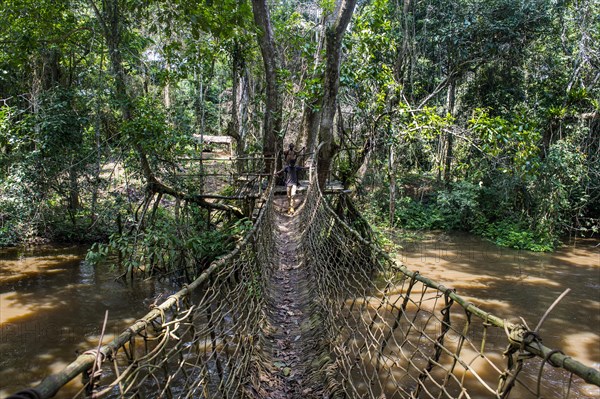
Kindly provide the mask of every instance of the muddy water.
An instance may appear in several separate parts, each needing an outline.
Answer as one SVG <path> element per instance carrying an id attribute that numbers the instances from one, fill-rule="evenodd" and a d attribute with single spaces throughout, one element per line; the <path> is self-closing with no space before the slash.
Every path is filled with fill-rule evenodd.
<path id="1" fill-rule="evenodd" d="M 523 317 L 531 329 L 535 328 L 545 311 L 565 289 L 570 288 L 570 292 L 552 311 L 540 330 L 545 346 L 557 348 L 585 364 L 600 368 L 600 240 L 578 240 L 552 253 L 536 253 L 501 248 L 469 234 L 448 234 L 429 235 L 425 240 L 397 240 L 403 247 L 398 256 L 409 268 L 445 285 L 456 289 L 458 294 L 485 310 L 505 319 L 518 322 L 518 317 Z M 577 388 L 575 397 L 588 398 L 600 398 L 600 388 L 581 383 Z"/>
<path id="2" fill-rule="evenodd" d="M 85 248 L 48 248 L 33 251 L 0 250 L 0 399 L 35 383 L 47 374 L 60 370 L 76 357 L 76 352 L 97 346 L 105 310 L 109 309 L 109 321 L 104 342 L 108 342 L 117 333 L 148 311 L 150 305 L 156 298 L 169 296 L 174 289 L 147 282 L 129 286 L 114 281 L 114 274 L 106 267 L 93 267 L 82 261 Z M 470 235 L 433 235 L 422 241 L 404 241 L 399 257 L 412 269 L 457 290 L 460 295 L 500 317 L 510 319 L 521 315 L 533 329 L 548 306 L 568 287 L 572 290 L 551 313 L 540 332 L 547 346 L 560 349 L 586 364 L 600 366 L 600 241 L 578 241 L 551 254 L 539 254 L 500 248 Z M 600 393 L 596 387 L 578 387 L 578 397 L 600 398 Z"/>
<path id="3" fill-rule="evenodd" d="M 70 247 L 46 247 L 28 251 L 20 249 L 0 250 L 0 398 L 32 385 L 46 375 L 59 370 L 76 358 L 76 352 L 97 347 L 106 309 L 109 317 L 103 342 L 108 342 L 128 325 L 147 312 L 152 301 L 159 296 L 165 297 L 173 291 L 154 283 L 142 282 L 128 286 L 114 279 L 115 273 L 106 265 L 95 267 L 83 261 L 86 248 Z"/>

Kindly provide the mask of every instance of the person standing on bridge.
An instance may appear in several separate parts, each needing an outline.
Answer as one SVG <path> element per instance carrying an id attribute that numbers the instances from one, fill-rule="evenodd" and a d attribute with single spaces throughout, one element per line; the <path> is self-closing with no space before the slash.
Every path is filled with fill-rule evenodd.
<path id="1" fill-rule="evenodd" d="M 288 214 L 294 214 L 294 199 L 297 189 L 299 183 L 298 178 L 298 173 L 300 170 L 309 169 L 306 167 L 300 167 L 295 165 L 296 159 L 290 159 L 289 163 L 282 169 L 275 173 L 278 175 L 285 171 L 285 184 L 287 193 L 288 205 Z"/>
<path id="2" fill-rule="evenodd" d="M 285 163 L 289 165 L 292 160 L 295 162 L 300 154 L 305 150 L 305 147 L 298 151 L 294 150 L 294 144 L 290 142 L 288 149 L 284 151 L 284 155 Z"/>

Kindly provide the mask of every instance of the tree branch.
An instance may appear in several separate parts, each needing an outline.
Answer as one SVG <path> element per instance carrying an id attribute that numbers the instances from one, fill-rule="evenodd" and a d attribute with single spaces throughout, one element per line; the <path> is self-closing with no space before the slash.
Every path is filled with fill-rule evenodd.
<path id="1" fill-rule="evenodd" d="M 214 203 L 206 201 L 202 195 L 192 195 L 178 191 L 160 182 L 155 178 L 152 179 L 147 182 L 147 189 L 152 193 L 156 193 L 167 194 L 180 199 L 195 203 L 197 205 L 205 208 L 219 210 L 231 213 L 240 218 L 245 217 L 242 211 L 236 207 L 220 203 Z"/>

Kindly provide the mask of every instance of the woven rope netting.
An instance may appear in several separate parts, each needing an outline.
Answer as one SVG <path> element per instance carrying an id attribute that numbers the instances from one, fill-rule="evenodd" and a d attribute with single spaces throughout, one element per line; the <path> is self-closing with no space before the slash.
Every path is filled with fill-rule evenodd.
<path id="1" fill-rule="evenodd" d="M 84 385 L 76 396 L 110 397 L 171 398 L 228 398 L 241 396 L 250 369 L 251 361 L 259 350 L 264 305 L 262 291 L 274 260 L 269 256 L 275 252 L 272 230 L 273 207 L 269 189 L 266 201 L 253 229 L 233 252 L 212 265 L 194 282 L 166 300 L 108 344 L 97 350 L 89 350 L 61 372 L 47 378 L 34 389 L 18 393 L 13 397 L 50 397 L 65 384 L 82 374 Z"/>
<path id="2" fill-rule="evenodd" d="M 338 195 L 336 203 L 328 204 L 315 185 L 307 196 L 302 215 L 302 222 L 306 227 L 303 243 L 317 302 L 321 304 L 326 338 L 330 343 L 332 363 L 328 368 L 335 370 L 341 396 L 379 398 L 474 398 L 537 397 L 552 398 L 583 397 L 573 387 L 573 381 L 583 385 L 582 379 L 573 375 L 573 370 L 598 386 L 598 371 L 581 365 L 557 351 L 544 347 L 539 336 L 523 325 L 511 324 L 477 308 L 460 297 L 453 291 L 397 264 L 378 248 L 370 243 L 368 225 L 345 197 Z"/>
<path id="3" fill-rule="evenodd" d="M 510 324 L 469 304 L 451 290 L 438 285 L 394 262 L 370 242 L 369 226 L 344 196 L 337 196 L 331 205 L 324 199 L 313 178 L 295 221 L 305 230 L 298 241 L 306 280 L 302 286 L 310 287 L 310 327 L 303 338 L 310 346 L 324 352 L 306 370 L 304 381 L 317 381 L 324 386 L 313 391 L 323 397 L 378 398 L 473 398 L 580 397 L 573 385 L 583 383 L 577 374 L 596 385 L 600 384 L 599 372 L 542 345 L 539 336 L 523 326 Z M 47 398 L 79 375 L 83 375 L 83 384 L 77 396 L 160 398 L 224 398 L 257 397 L 259 375 L 271 365 L 260 364 L 273 359 L 265 355 L 265 332 L 276 302 L 269 296 L 276 281 L 272 278 L 278 262 L 275 236 L 273 194 L 270 188 L 254 228 L 232 253 L 212 265 L 199 278 L 155 308 L 109 344 L 81 355 L 63 371 L 47 378 L 34 389 L 15 394 L 15 398 Z"/>

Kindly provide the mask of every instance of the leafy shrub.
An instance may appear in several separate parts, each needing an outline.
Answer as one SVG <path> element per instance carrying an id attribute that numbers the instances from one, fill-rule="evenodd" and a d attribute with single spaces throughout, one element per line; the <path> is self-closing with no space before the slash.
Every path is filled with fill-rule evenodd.
<path id="1" fill-rule="evenodd" d="M 417 201 L 409 197 L 403 197 L 398 201 L 396 209 L 396 219 L 399 225 L 408 229 L 433 229 L 456 230 L 469 230 L 471 229 L 474 218 L 480 214 L 478 198 L 480 190 L 480 186 L 464 181 L 452 184 L 452 190 L 442 190 L 438 192 L 429 203 Z"/>
<path id="2" fill-rule="evenodd" d="M 585 154 L 575 140 L 576 134 L 567 139 L 558 141 L 551 146 L 543 163 L 539 177 L 530 185 L 529 190 L 532 194 L 532 201 L 533 215 L 532 222 L 536 231 L 540 234 L 544 234 L 550 237 L 557 237 L 571 225 L 574 219 L 585 216 L 587 207 L 590 205 L 591 199 L 589 187 L 591 187 L 590 181 L 591 169 Z"/>
<path id="3" fill-rule="evenodd" d="M 504 220 L 488 224 L 481 233 L 485 237 L 489 239 L 498 245 L 516 249 L 522 249 L 540 252 L 550 251 L 554 249 L 552 242 L 547 236 L 539 235 L 529 229 L 523 222 L 516 220 Z"/>
<path id="4" fill-rule="evenodd" d="M 471 230 L 473 223 L 480 211 L 479 195 L 481 190 L 481 186 L 465 181 L 460 181 L 452 184 L 451 190 L 446 190 L 439 192 L 436 201 L 436 206 L 442 216 L 444 229 L 465 230 Z"/>
<path id="5" fill-rule="evenodd" d="M 435 204 L 428 205 L 418 201 L 416 201 L 408 197 L 404 197 L 397 203 L 396 212 L 396 217 L 398 224 L 402 227 L 409 229 L 435 229 L 444 228 L 444 217 L 442 213 Z"/>
<path id="6" fill-rule="evenodd" d="M 41 211 L 43 204 L 38 202 L 37 195 L 28 187 L 26 173 L 22 168 L 13 168 L 11 175 L 0 184 L 0 246 L 10 246 L 29 242 L 37 236 L 41 218 L 43 214 Z"/>
<path id="7" fill-rule="evenodd" d="M 134 224 L 128 231 L 121 234 L 115 233 L 111 235 L 107 244 L 93 244 L 85 259 L 90 262 L 96 263 L 114 254 L 118 255 L 122 262 L 121 266 L 128 273 L 135 272 L 143 276 L 155 275 L 159 276 L 168 275 L 180 281 L 191 281 L 217 258 L 231 250 L 237 238 L 245 235 L 252 225 L 248 219 L 237 220 L 218 229 L 201 222 L 202 218 L 191 220 L 189 224 L 180 224 L 168 210 L 159 208 L 155 218 L 147 227 L 138 229 Z"/>

